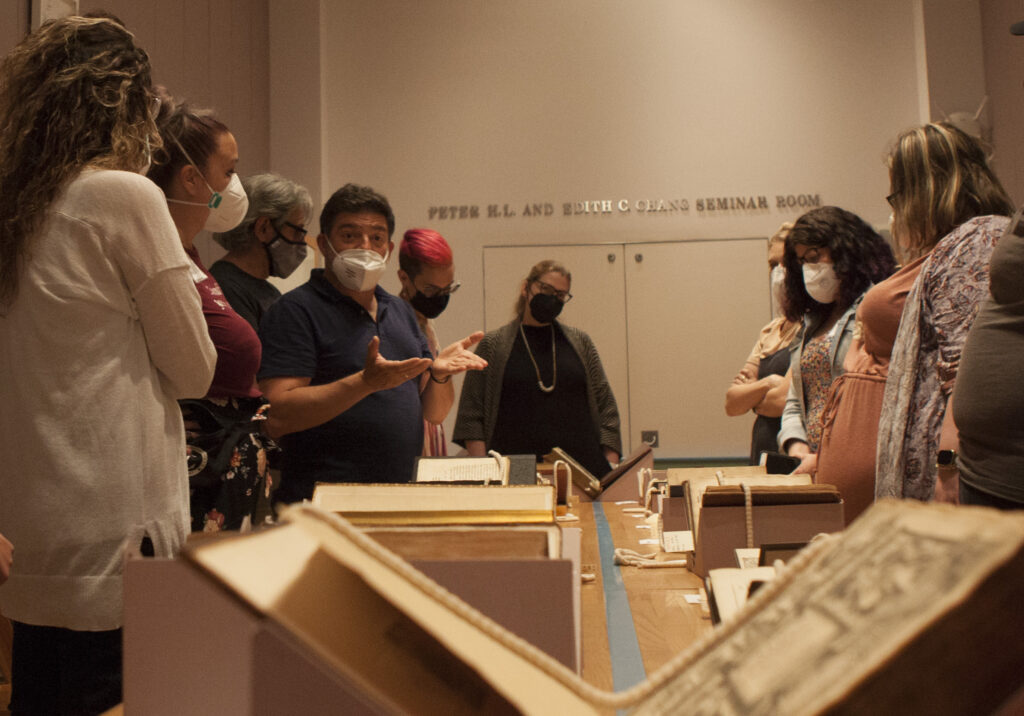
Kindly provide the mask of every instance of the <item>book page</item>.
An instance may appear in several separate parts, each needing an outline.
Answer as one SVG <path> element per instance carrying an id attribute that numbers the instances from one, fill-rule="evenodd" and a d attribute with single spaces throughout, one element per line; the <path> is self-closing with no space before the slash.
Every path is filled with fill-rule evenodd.
<path id="1" fill-rule="evenodd" d="M 470 482 L 506 484 L 508 479 L 507 459 L 503 458 L 499 461 L 492 457 L 480 458 L 421 458 L 417 461 L 416 482 Z"/>

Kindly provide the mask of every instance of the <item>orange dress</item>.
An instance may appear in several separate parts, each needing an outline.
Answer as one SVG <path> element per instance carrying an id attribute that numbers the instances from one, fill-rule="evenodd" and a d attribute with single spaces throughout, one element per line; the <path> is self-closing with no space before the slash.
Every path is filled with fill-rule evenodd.
<path id="1" fill-rule="evenodd" d="M 876 452 L 879 422 L 890 358 L 906 298 L 921 269 L 926 255 L 905 266 L 890 277 L 871 288 L 866 294 L 857 311 L 854 337 L 844 362 L 845 373 L 832 384 L 822 418 L 822 436 L 818 454 L 816 482 L 835 485 L 844 499 L 845 520 L 848 525 L 874 501 Z"/>

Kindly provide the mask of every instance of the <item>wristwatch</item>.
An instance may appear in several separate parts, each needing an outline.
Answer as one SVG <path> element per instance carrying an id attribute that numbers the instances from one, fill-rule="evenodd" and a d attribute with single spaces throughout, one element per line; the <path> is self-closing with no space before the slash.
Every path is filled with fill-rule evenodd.
<path id="1" fill-rule="evenodd" d="M 950 449 L 938 450 L 936 461 L 936 467 L 940 469 L 945 468 L 949 468 L 951 469 L 956 467 L 956 451 Z"/>

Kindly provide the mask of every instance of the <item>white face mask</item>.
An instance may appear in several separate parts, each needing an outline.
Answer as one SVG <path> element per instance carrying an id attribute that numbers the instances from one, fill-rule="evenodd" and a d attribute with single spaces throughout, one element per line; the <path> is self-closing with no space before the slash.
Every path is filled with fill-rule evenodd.
<path id="1" fill-rule="evenodd" d="M 335 254 L 331 263 L 331 268 L 338 281 L 347 289 L 358 292 L 366 292 L 375 288 L 386 267 L 386 263 L 389 253 L 383 257 L 374 250 L 361 249 L 347 249 Z"/>
<path id="2" fill-rule="evenodd" d="M 223 193 L 215 192 L 204 177 L 204 181 L 211 192 L 211 197 L 207 203 L 195 202 L 167 198 L 168 202 L 188 205 L 209 207 L 210 211 L 204 224 L 204 229 L 214 233 L 222 233 L 227 232 L 237 227 L 245 217 L 249 202 L 237 173 L 233 175 Z"/>
<path id="3" fill-rule="evenodd" d="M 192 202 L 168 198 L 167 202 L 189 205 L 209 207 L 210 211 L 203 228 L 208 231 L 215 233 L 224 233 L 237 227 L 244 219 L 249 205 L 249 201 L 237 173 L 233 173 L 227 186 L 222 193 L 215 191 L 211 186 L 183 146 L 176 138 L 176 143 L 189 163 L 200 175 L 211 193 L 211 197 L 205 204 L 198 202 Z"/>
<path id="4" fill-rule="evenodd" d="M 782 314 L 782 301 L 785 294 L 785 270 L 781 265 L 777 265 L 771 269 L 770 278 L 770 284 L 773 316 L 778 316 Z"/>
<path id="5" fill-rule="evenodd" d="M 805 287 L 812 299 L 822 304 L 829 304 L 834 302 L 837 298 L 840 282 L 831 263 L 816 263 L 814 264 L 804 264 L 802 269 Z"/>

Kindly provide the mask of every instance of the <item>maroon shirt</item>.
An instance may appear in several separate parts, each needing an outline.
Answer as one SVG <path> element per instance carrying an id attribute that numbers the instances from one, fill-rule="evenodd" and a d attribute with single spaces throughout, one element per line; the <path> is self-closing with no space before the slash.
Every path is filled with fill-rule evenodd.
<path id="1" fill-rule="evenodd" d="M 261 360 L 261 345 L 258 337 L 251 325 L 231 308 L 220 287 L 202 263 L 198 253 L 194 247 L 185 251 L 206 278 L 195 284 L 202 300 L 202 308 L 210 337 L 218 351 L 214 378 L 206 397 L 210 398 L 247 397 L 259 397 L 261 394 L 256 384 L 256 376 Z"/>

